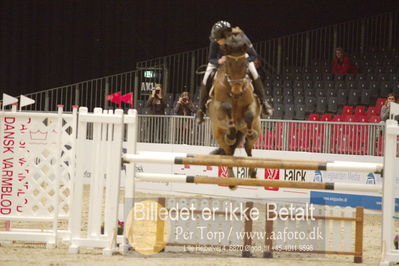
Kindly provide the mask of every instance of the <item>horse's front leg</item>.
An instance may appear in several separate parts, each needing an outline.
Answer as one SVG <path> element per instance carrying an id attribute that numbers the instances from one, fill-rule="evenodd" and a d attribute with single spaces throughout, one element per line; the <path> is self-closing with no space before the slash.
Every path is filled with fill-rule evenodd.
<path id="1" fill-rule="evenodd" d="M 231 103 L 226 101 L 221 104 L 221 108 L 227 117 L 227 132 L 225 136 L 224 135 L 225 141 L 228 145 L 233 145 L 236 143 L 237 139 L 236 134 L 237 136 L 237 132 L 235 124 L 233 118 L 233 112 Z"/>
<path id="2" fill-rule="evenodd" d="M 247 137 L 246 136 L 244 146 L 246 153 L 248 157 L 252 157 L 252 151 L 253 143 L 254 143 L 253 139 L 250 139 Z M 257 179 L 256 178 L 257 169 L 255 168 L 249 168 L 248 173 L 249 177 Z"/>
<path id="3" fill-rule="evenodd" d="M 247 127 L 247 131 L 246 138 L 253 139 L 257 139 L 259 135 L 259 132 L 253 128 L 253 124 L 255 117 L 254 112 L 251 110 L 249 110 L 245 112 L 244 117 L 245 122 Z"/>
<path id="4" fill-rule="evenodd" d="M 253 110 L 249 110 L 245 112 L 244 117 L 247 127 L 247 134 L 246 134 L 244 147 L 248 157 L 252 157 L 252 148 L 254 144 L 258 138 L 259 134 L 259 127 L 257 122 L 255 127 L 254 129 L 254 124 L 255 116 Z M 250 178 L 256 178 L 256 172 L 257 172 L 256 168 L 250 168 L 248 173 Z"/>

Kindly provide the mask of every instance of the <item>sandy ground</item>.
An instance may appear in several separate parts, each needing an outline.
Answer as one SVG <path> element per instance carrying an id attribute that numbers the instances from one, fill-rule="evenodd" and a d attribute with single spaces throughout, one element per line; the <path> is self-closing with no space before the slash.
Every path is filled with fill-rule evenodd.
<path id="1" fill-rule="evenodd" d="M 0 265 L 167 265 L 230 265 L 288 265 L 296 264 L 322 266 L 339 265 L 353 265 L 353 256 L 331 255 L 318 255 L 312 254 L 304 255 L 300 255 L 296 253 L 286 254 L 275 254 L 274 259 L 265 259 L 260 257 L 252 258 L 243 258 L 237 253 L 222 254 L 218 253 L 193 253 L 183 252 L 179 253 L 167 252 L 149 256 L 145 256 L 132 251 L 125 256 L 117 254 L 111 257 L 101 256 L 101 249 L 82 249 L 78 255 L 68 253 L 68 249 L 66 245 L 62 243 L 57 249 L 46 249 L 45 245 L 41 244 L 33 244 L 16 242 L 12 243 L 2 243 L 0 246 Z M 363 252 L 363 265 L 377 265 L 380 259 L 381 249 L 380 237 L 381 233 L 381 215 L 366 214 L 365 217 Z"/>

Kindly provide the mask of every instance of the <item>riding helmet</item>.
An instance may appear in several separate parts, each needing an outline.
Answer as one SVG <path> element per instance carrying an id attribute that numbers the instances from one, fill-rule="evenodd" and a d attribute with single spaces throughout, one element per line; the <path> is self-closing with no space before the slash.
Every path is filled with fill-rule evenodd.
<path id="1" fill-rule="evenodd" d="M 229 22 L 225 21 L 221 20 L 223 21 L 219 21 L 214 24 L 211 31 L 211 37 L 210 35 L 211 40 L 217 41 L 222 38 L 223 38 L 227 37 L 225 35 L 226 33 L 230 33 L 232 30 L 231 24 Z"/>

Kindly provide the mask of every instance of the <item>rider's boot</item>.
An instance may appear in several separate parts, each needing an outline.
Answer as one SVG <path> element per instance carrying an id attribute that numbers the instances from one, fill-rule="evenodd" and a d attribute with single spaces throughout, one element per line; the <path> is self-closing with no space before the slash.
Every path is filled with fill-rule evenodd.
<path id="1" fill-rule="evenodd" d="M 264 89 L 262 81 L 259 76 L 255 81 L 254 79 L 254 92 L 258 97 L 261 103 L 262 107 L 262 114 L 267 117 L 271 117 L 273 114 L 274 110 L 265 97 L 264 93 Z"/>
<path id="2" fill-rule="evenodd" d="M 209 92 L 207 87 L 205 84 L 201 83 L 200 91 L 199 108 L 199 109 L 196 114 L 195 119 L 195 120 L 197 124 L 202 124 L 200 123 L 204 122 L 204 116 L 206 112 L 206 104 L 209 97 Z"/>

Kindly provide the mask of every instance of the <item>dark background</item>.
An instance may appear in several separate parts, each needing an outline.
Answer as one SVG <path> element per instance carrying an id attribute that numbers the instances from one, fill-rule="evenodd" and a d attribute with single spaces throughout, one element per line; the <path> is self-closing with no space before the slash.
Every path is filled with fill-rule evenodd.
<path id="1" fill-rule="evenodd" d="M 224 19 L 244 29 L 253 42 L 260 41 L 288 34 L 346 21 L 357 18 L 399 9 L 399 0 L 355 0 L 349 1 L 305 0 L 265 0 L 261 1 L 241 0 L 220 1 L 214 0 L 144 0 L 138 1 L 76 0 L 12 0 L 8 1 L 0 0 L 0 91 L 14 95 L 41 90 L 106 75 L 133 70 L 138 61 L 208 46 L 208 36 L 212 24 L 218 20 Z"/>

